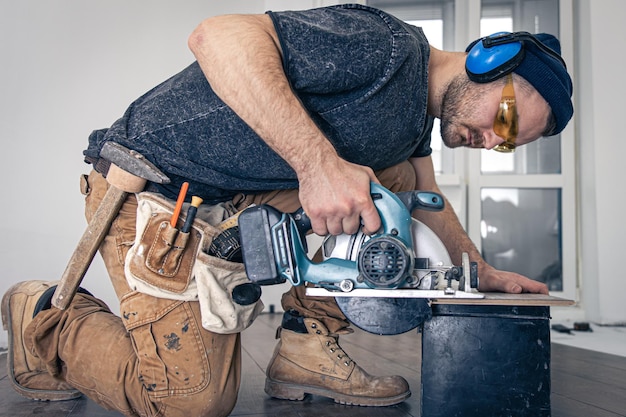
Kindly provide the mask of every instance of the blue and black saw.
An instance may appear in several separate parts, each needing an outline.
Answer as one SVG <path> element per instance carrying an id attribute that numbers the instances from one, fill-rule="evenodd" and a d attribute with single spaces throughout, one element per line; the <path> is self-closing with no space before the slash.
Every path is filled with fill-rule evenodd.
<path id="1" fill-rule="evenodd" d="M 469 261 L 467 254 L 463 255 L 462 265 L 453 265 L 445 246 L 435 233 L 423 223 L 411 217 L 413 210 L 441 211 L 444 207 L 444 198 L 435 192 L 417 191 L 394 193 L 377 184 L 371 183 L 371 196 L 382 220 L 382 228 L 376 233 L 368 236 L 360 232 L 355 234 L 329 235 L 324 238 L 321 245 L 322 261 L 316 262 L 310 257 L 306 236 L 311 230 L 310 220 L 301 209 L 293 213 L 283 213 L 268 205 L 252 206 L 239 215 L 238 223 L 243 260 L 248 278 L 257 285 L 273 285 L 289 281 L 293 286 L 307 285 L 307 295 L 335 297 L 337 304 L 348 320 L 358 327 L 375 334 L 399 334 L 416 328 L 431 316 L 429 299 L 442 298 L 483 298 L 478 291 L 477 264 Z"/>

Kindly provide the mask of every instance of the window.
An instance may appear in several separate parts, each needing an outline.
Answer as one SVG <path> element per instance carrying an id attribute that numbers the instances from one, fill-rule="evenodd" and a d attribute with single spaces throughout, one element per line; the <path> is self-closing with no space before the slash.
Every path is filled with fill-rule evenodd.
<path id="1" fill-rule="evenodd" d="M 481 233 L 483 257 L 495 268 L 503 270 L 514 271 L 536 280 L 546 283 L 551 291 L 563 291 L 562 275 L 561 213 L 561 190 L 557 188 L 500 188 L 484 187 L 481 191 Z"/>

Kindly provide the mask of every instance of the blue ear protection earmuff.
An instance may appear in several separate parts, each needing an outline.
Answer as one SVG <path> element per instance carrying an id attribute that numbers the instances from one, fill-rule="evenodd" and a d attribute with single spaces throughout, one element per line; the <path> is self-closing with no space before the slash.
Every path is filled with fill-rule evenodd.
<path id="1" fill-rule="evenodd" d="M 494 81 L 511 72 L 523 61 L 525 54 L 524 42 L 531 42 L 545 53 L 558 60 L 565 68 L 565 63 L 559 54 L 550 49 L 528 32 L 500 32 L 484 38 L 481 38 L 471 43 L 467 48 L 468 55 L 466 59 L 466 71 L 470 79 L 475 82 L 484 83 Z"/>

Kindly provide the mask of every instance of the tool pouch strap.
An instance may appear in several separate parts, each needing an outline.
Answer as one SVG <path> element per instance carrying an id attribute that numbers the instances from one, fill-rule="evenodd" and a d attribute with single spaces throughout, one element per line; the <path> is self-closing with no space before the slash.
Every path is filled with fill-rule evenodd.
<path id="1" fill-rule="evenodd" d="M 261 301 L 245 306 L 235 303 L 232 298 L 232 290 L 238 285 L 249 282 L 243 264 L 213 257 L 206 253 L 213 239 L 221 231 L 214 226 L 234 213 L 233 205 L 221 204 L 213 206 L 201 205 L 190 232 L 185 234 L 177 228 L 171 226 L 170 221 L 175 203 L 159 194 L 148 192 L 137 193 L 138 207 L 137 211 L 136 238 L 126 257 L 125 272 L 128 283 L 134 290 L 160 298 L 199 302 L 201 310 L 203 327 L 210 331 L 223 334 L 240 332 L 249 326 L 264 307 Z M 186 212 L 187 207 L 183 207 L 182 213 Z"/>
<path id="2" fill-rule="evenodd" d="M 109 161 L 103 158 L 97 157 L 85 156 L 84 161 L 89 164 L 91 164 L 94 170 L 101 174 L 106 178 L 111 164 Z"/>

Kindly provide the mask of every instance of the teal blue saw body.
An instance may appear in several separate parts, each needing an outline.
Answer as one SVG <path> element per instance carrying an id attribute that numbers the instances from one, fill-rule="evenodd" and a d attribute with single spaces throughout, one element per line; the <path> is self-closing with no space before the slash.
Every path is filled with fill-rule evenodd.
<path id="1" fill-rule="evenodd" d="M 336 284 L 345 279 L 353 280 L 354 288 L 374 288 L 366 282 L 359 282 L 359 270 L 356 262 L 344 259 L 333 258 L 317 263 L 310 260 L 303 242 L 304 236 L 300 236 L 300 233 L 294 222 L 287 222 L 292 237 L 293 253 L 289 254 L 289 249 L 281 244 L 285 240 L 281 238 L 273 239 L 275 253 L 282 258 L 282 266 L 278 272 L 295 286 L 301 285 L 306 281 L 322 286 Z M 372 236 L 372 239 L 386 235 L 399 240 L 410 250 L 413 246 L 411 230 L 412 218 L 409 210 L 403 201 L 390 191 L 375 183 L 371 183 L 371 193 L 382 222 L 381 230 Z M 442 204 L 442 198 L 437 193 L 420 192 L 418 198 L 425 207 L 433 206 L 433 201 Z M 284 235 L 285 213 L 282 220 L 272 228 L 272 232 L 276 237 Z"/>

